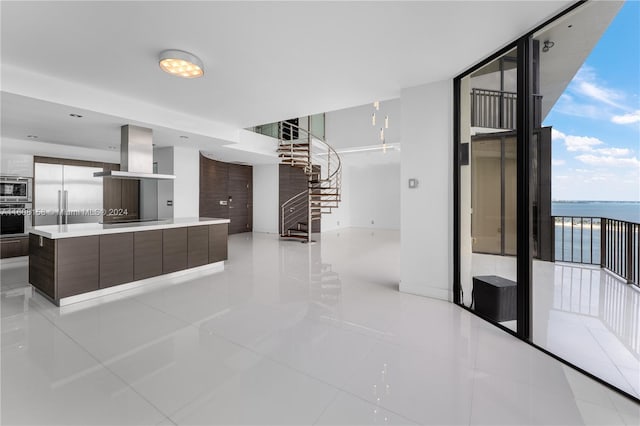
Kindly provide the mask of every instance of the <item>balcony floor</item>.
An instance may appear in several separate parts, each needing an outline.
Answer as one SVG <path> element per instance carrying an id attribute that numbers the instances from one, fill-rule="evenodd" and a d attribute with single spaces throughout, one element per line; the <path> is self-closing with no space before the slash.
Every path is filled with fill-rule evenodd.
<path id="1" fill-rule="evenodd" d="M 562 263 L 534 262 L 533 313 L 533 330 L 534 342 L 578 366 L 635 396 L 640 398 L 640 291 L 612 274 L 596 266 Z"/>
<path id="2" fill-rule="evenodd" d="M 640 290 L 597 266 L 570 263 L 533 261 L 532 312 L 533 342 L 579 367 L 629 393 L 640 398 Z M 479 254 L 472 254 L 472 276 L 485 275 L 497 275 L 516 281 L 516 263 L 514 257 Z M 515 331 L 517 321 L 508 321 L 501 324 Z M 466 304 L 470 305 L 470 300 L 465 300 Z"/>

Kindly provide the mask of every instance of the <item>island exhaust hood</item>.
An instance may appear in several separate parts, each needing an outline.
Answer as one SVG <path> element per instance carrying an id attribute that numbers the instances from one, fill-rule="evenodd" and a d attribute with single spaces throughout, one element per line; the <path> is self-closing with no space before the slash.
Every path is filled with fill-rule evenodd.
<path id="1" fill-rule="evenodd" d="M 121 153 L 120 170 L 98 172 L 94 173 L 94 177 L 129 179 L 149 179 L 162 180 L 175 179 L 175 175 L 159 174 L 153 172 L 153 160 L 152 131 L 151 129 L 130 125 L 125 125 L 121 127 Z"/>

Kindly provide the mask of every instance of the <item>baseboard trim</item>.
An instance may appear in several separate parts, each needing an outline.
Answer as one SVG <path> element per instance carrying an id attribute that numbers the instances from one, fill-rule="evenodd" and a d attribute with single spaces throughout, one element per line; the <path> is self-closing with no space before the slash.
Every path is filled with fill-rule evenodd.
<path id="1" fill-rule="evenodd" d="M 399 287 L 400 292 L 421 296 L 452 302 L 453 298 L 453 293 L 451 289 L 445 289 L 434 287 L 430 287 L 422 283 L 409 283 L 405 281 L 401 281 Z"/>

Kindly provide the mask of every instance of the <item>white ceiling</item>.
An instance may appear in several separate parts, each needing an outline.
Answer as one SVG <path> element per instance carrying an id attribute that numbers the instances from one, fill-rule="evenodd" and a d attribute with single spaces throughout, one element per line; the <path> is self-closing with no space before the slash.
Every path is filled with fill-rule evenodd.
<path id="1" fill-rule="evenodd" d="M 221 145 L 221 139 L 239 141 L 232 130 L 268 122 L 361 105 L 377 99 L 397 99 L 402 88 L 450 78 L 569 5 L 571 1 L 529 1 L 297 2 L 191 2 L 165 1 L 59 2 L 2 1 L 2 29 L 3 137 L 23 138 L 37 130 L 43 140 L 59 143 L 110 145 L 119 126 L 130 122 L 153 127 L 157 144 L 176 144 L 175 135 L 188 133 L 194 144 Z M 172 48 L 186 50 L 198 55 L 206 65 L 204 78 L 185 81 L 161 72 L 156 61 L 160 51 Z M 79 138 L 73 129 L 66 107 L 85 112 L 91 137 Z M 59 106 L 59 114 L 48 113 L 45 101 Z M 89 119 L 90 112 L 97 114 L 94 122 Z"/>

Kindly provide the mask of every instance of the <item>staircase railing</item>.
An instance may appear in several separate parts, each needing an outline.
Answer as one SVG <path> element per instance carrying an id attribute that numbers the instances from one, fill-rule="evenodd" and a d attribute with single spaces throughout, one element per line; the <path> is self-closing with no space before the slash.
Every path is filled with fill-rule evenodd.
<path id="1" fill-rule="evenodd" d="M 281 218 L 280 235 L 287 235 L 288 230 L 300 223 L 307 218 L 308 212 L 308 189 L 295 195 L 283 203 L 281 207 Z M 307 222 L 307 232 L 309 229 L 309 222 Z"/>
<path id="2" fill-rule="evenodd" d="M 281 235 L 285 235 L 291 225 L 295 225 L 297 220 L 302 219 L 305 215 L 301 206 L 303 199 L 307 206 L 306 210 L 308 238 L 310 240 L 312 221 L 320 219 L 321 214 L 330 213 L 332 209 L 337 207 L 340 201 L 341 175 L 341 161 L 337 152 L 322 138 L 316 136 L 307 130 L 289 122 L 278 122 L 279 153 L 284 154 L 283 162 L 292 166 L 302 168 L 308 179 L 307 190 L 297 194 L 281 205 Z"/>

